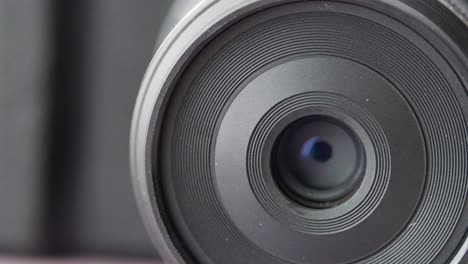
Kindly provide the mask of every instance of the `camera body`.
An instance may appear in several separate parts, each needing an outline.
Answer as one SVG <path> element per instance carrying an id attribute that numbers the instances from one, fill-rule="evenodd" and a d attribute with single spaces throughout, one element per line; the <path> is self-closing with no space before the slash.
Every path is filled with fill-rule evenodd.
<path id="1" fill-rule="evenodd" d="M 467 250 L 468 196 L 468 29 L 464 2 L 404 0 L 383 1 L 345 0 L 341 1 L 215 0 L 197 1 L 174 1 L 157 42 L 158 48 L 144 78 L 135 108 L 130 146 L 132 172 L 135 192 L 146 227 L 162 258 L 170 263 L 465 263 Z"/>

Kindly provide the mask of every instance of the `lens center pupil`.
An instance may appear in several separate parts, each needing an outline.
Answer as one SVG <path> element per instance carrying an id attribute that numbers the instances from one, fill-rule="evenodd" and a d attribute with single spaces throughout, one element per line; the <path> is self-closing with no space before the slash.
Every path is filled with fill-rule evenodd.
<path id="1" fill-rule="evenodd" d="M 333 207 L 345 201 L 356 188 L 360 181 L 363 159 L 360 142 L 351 129 L 340 120 L 331 117 L 319 115 L 310 115 L 297 120 L 287 126 L 277 138 L 271 154 L 272 173 L 279 186 L 289 198 L 300 204 L 313 208 L 326 208 Z"/>
<path id="2" fill-rule="evenodd" d="M 310 151 L 309 156 L 315 160 L 321 162 L 325 162 L 329 160 L 332 156 L 332 148 L 330 144 L 324 141 L 317 141 L 312 147 Z"/>

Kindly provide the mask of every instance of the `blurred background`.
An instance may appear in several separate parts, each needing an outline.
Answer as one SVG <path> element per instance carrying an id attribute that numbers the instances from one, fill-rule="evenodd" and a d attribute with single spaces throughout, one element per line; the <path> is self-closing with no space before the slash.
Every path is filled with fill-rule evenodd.
<path id="1" fill-rule="evenodd" d="M 140 83 L 153 52 L 157 33 L 170 4 L 170 0 L 86 0 L 74 1 L 52 0 L 0 0 L 0 236 L 0 262 L 13 262 L 17 256 L 92 257 L 119 259 L 137 259 L 152 261 L 157 259 L 156 253 L 149 241 L 138 214 L 132 191 L 128 160 L 129 131 L 133 107 Z"/>

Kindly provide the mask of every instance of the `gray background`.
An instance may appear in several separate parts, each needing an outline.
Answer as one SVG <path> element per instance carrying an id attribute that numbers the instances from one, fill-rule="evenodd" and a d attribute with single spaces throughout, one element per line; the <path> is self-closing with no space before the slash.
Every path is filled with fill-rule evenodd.
<path id="1" fill-rule="evenodd" d="M 76 22 L 66 17 L 62 20 L 55 18 L 62 10 L 55 7 L 60 0 L 0 0 L 0 231 L 0 254 L 40 254 L 51 251 L 55 254 L 98 255 L 112 255 L 154 257 L 155 253 L 147 237 L 139 217 L 132 192 L 128 164 L 128 137 L 133 107 L 141 79 L 152 54 L 157 33 L 170 0 L 90 0 L 81 6 L 80 19 Z M 69 24 L 78 23 L 79 33 L 79 42 L 71 38 L 71 48 L 66 55 L 67 48 L 56 49 L 56 39 L 54 30 L 59 22 L 61 30 L 68 31 Z M 73 103 L 73 111 L 79 112 L 77 122 L 67 121 L 64 128 L 55 129 L 52 125 L 56 113 L 69 108 L 68 103 Z M 71 98 L 58 108 L 50 108 L 52 93 L 59 91 L 62 96 L 69 94 Z M 48 187 L 49 180 L 61 178 L 66 188 L 65 197 L 51 193 L 61 189 L 60 185 L 52 189 Z M 65 135 L 59 135 L 62 152 L 51 154 L 51 145 L 56 144 L 54 135 L 66 131 Z M 50 169 L 51 165 L 59 167 L 61 153 L 68 158 L 65 164 L 74 164 L 64 169 Z M 71 131 L 79 131 L 70 138 L 71 154 L 67 152 L 67 134 Z M 56 217 L 43 214 L 55 210 L 63 211 Z M 57 75 L 65 76 L 66 81 L 56 81 Z M 68 208 L 65 212 L 56 205 L 62 203 Z M 59 245 L 56 250 L 43 246 L 49 243 L 53 246 Z M 68 62 L 60 57 L 69 55 L 73 58 Z M 76 11 L 70 6 L 70 14 Z M 58 226 L 54 235 L 54 225 Z M 72 97 L 78 94 L 77 101 Z M 68 120 L 62 116 L 59 120 Z"/>

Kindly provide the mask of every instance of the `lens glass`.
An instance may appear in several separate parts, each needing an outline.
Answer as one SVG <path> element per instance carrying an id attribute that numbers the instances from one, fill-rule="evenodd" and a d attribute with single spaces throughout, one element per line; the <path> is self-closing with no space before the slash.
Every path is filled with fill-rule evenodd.
<path id="1" fill-rule="evenodd" d="M 305 142 L 301 150 L 302 158 L 307 159 L 307 158 L 311 158 L 317 161 L 321 162 L 325 162 L 329 160 L 332 156 L 332 148 L 330 144 L 329 143 L 325 141 L 321 141 L 319 137 L 313 137 Z"/>
<path id="2" fill-rule="evenodd" d="M 295 201 L 308 206 L 323 208 L 336 205 L 351 194 L 357 187 L 363 174 L 364 156 L 362 145 L 353 131 L 342 122 L 331 117 L 318 115 L 314 115 L 299 119 L 287 127 L 278 138 L 272 156 L 272 169 L 276 180 L 284 192 Z"/>

